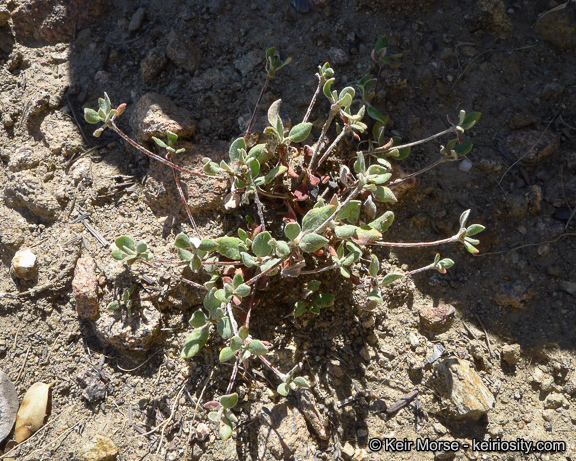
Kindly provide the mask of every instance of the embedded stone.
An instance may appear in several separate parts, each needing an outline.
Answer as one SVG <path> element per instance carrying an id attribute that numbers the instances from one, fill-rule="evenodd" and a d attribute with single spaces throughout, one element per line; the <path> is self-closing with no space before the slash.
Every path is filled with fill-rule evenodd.
<path id="1" fill-rule="evenodd" d="M 442 362 L 438 367 L 438 371 L 444 380 L 445 390 L 453 406 L 453 410 L 457 418 L 462 419 L 477 419 L 489 411 L 493 409 L 495 402 L 494 396 L 482 381 L 480 377 L 472 367 L 472 363 L 456 358 L 451 358 Z"/>
<path id="2" fill-rule="evenodd" d="M 134 136 L 139 143 L 150 140 L 152 136 L 164 138 L 166 131 L 170 131 L 176 134 L 181 138 L 188 138 L 195 134 L 196 126 L 196 122 L 189 111 L 176 105 L 170 98 L 156 93 L 147 93 L 140 98 L 135 107 L 131 119 L 131 123 L 134 128 Z"/>
<path id="3" fill-rule="evenodd" d="M 79 317 L 85 319 L 93 319 L 98 317 L 98 283 L 96 275 L 96 262 L 90 257 L 79 258 L 77 262 L 72 283 L 73 295 L 76 302 L 76 309 Z"/>
<path id="4" fill-rule="evenodd" d="M 116 461 L 118 454 L 118 449 L 112 440 L 108 437 L 101 435 L 97 435 L 86 445 L 82 449 L 78 455 L 79 461 Z"/>

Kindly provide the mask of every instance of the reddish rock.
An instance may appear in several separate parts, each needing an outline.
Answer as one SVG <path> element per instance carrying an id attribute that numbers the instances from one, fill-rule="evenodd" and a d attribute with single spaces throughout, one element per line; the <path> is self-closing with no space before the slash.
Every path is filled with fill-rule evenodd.
<path id="1" fill-rule="evenodd" d="M 442 304 L 437 306 L 427 306 L 421 309 L 419 313 L 422 324 L 425 328 L 433 330 L 442 328 L 448 325 L 452 320 L 456 309 L 451 304 Z"/>
<path id="2" fill-rule="evenodd" d="M 98 283 L 95 271 L 96 267 L 95 261 L 90 257 L 79 258 L 77 262 L 72 283 L 73 293 L 76 303 L 76 309 L 79 317 L 85 319 L 95 319 L 98 315 Z"/>
<path id="3" fill-rule="evenodd" d="M 168 97 L 155 93 L 147 93 L 141 97 L 134 109 L 131 119 L 131 123 L 134 128 L 134 136 L 137 141 L 141 143 L 150 140 L 153 136 L 161 138 L 165 138 L 166 131 L 170 131 L 176 134 L 181 138 L 188 138 L 194 135 L 196 128 L 196 120 L 192 120 L 192 114 L 187 110 L 179 107 Z"/>
<path id="4" fill-rule="evenodd" d="M 18 42 L 28 46 L 40 42 L 48 44 L 54 44 L 67 41 L 72 39 L 75 26 L 78 30 L 94 23 L 96 17 L 104 11 L 107 2 L 103 0 L 25 0 L 12 14 L 12 19 L 16 36 Z"/>
<path id="5" fill-rule="evenodd" d="M 181 220 L 186 219 L 186 213 L 177 189 L 171 167 L 151 159 L 145 191 L 146 200 L 152 211 L 158 216 L 175 216 Z M 221 205 L 227 191 L 227 183 L 212 177 L 207 178 L 195 176 L 182 172 L 178 172 L 181 185 L 189 207 L 192 213 L 197 211 L 216 208 Z M 196 145 L 191 143 L 182 142 L 178 144 L 177 148 L 186 148 L 185 152 L 176 155 L 175 162 L 188 169 L 202 171 L 202 158 L 207 157 L 218 163 L 224 159 L 228 159 L 227 146 L 224 142 L 219 146 Z"/>

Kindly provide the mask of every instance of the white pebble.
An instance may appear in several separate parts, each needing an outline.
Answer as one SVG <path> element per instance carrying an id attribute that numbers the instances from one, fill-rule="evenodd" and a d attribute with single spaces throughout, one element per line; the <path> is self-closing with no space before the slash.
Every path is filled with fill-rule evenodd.
<path id="1" fill-rule="evenodd" d="M 29 280 L 33 279 L 36 275 L 37 271 L 36 262 L 36 255 L 27 249 L 17 251 L 14 257 L 11 264 L 13 273 L 17 277 L 25 280 Z"/>
<path id="2" fill-rule="evenodd" d="M 463 159 L 459 165 L 458 167 L 459 171 L 466 173 L 469 172 L 472 167 L 472 163 L 467 159 Z"/>

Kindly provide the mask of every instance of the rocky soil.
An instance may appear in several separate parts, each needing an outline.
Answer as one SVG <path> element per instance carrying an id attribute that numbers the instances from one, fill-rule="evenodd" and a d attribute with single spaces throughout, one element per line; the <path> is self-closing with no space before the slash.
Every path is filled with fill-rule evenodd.
<path id="1" fill-rule="evenodd" d="M 0 459 L 47 460 L 139 460 L 410 459 L 571 460 L 576 458 L 576 238 L 576 18 L 574 4 L 545 0 L 499 1 L 300 0 L 273 2 L 142 0 L 9 0 L 0 2 L 0 368 L 15 385 L 19 399 L 34 382 L 53 383 L 50 413 L 42 430 L 13 450 L 10 436 L 0 443 Z M 244 132 L 264 79 L 264 49 L 273 46 L 292 61 L 272 82 L 260 106 L 255 132 L 263 132 L 268 104 L 281 97 L 284 124 L 299 123 L 317 84 L 315 72 L 327 60 L 335 70 L 339 89 L 377 71 L 369 53 L 381 35 L 389 36 L 392 49 L 402 53 L 401 68 L 385 70 L 374 105 L 391 119 L 389 130 L 407 140 L 417 140 L 446 128 L 446 114 L 455 119 L 460 109 L 482 112 L 482 120 L 467 134 L 474 144 L 470 169 L 453 161 L 422 175 L 392 208 L 397 218 L 386 238 L 402 241 L 438 240 L 454 234 L 461 212 L 471 208 L 471 221 L 485 225 L 477 257 L 454 245 L 426 250 L 378 251 L 386 270 L 409 270 L 430 263 L 437 250 L 457 263 L 446 275 L 423 273 L 385 289 L 385 304 L 366 312 L 356 287 L 333 276 L 320 279 L 338 299 L 334 306 L 296 321 L 290 314 L 302 288 L 284 280 L 264 292 L 250 328 L 274 345 L 271 362 L 285 373 L 297 362 L 314 387 L 307 396 L 283 398 L 276 393 L 277 378 L 256 363 L 237 379 L 239 424 L 232 438 L 220 442 L 202 404 L 225 392 L 232 368 L 218 363 L 219 343 L 211 343 L 192 361 L 179 358 L 191 314 L 202 304 L 202 293 L 180 283 L 171 273 L 136 264 L 130 271 L 110 257 L 110 244 L 123 233 L 146 241 L 155 257 L 175 258 L 173 240 L 179 232 L 192 232 L 169 171 L 108 132 L 96 139 L 81 114 L 107 92 L 114 104 L 128 103 L 118 126 L 138 141 L 153 149 L 150 139 L 168 129 L 177 132 L 187 150 L 177 162 L 195 167 L 203 157 L 225 159 L 228 144 Z M 181 176 L 195 217 L 204 235 L 216 237 L 236 230 L 256 208 L 225 211 L 222 201 L 227 186 L 207 179 Z M 565 441 L 567 450 L 550 454 L 473 450 L 472 441 L 519 438 L 528 441 Z M 374 451 L 374 438 L 454 440 L 471 448 L 406 452 Z M 401 166 L 407 172 L 416 171 L 437 159 L 440 142 L 415 148 Z M 133 285 L 135 290 L 134 316 L 106 310 L 106 306 Z M 324 99 L 311 114 L 316 138 L 330 106 Z M 349 161 L 355 150 L 343 146 L 332 165 Z M 269 208 L 266 216 L 272 221 L 286 211 Z"/>

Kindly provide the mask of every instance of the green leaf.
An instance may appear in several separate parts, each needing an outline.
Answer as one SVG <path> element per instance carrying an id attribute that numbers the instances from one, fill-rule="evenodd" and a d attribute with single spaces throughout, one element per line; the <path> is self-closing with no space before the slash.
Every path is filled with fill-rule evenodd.
<path id="1" fill-rule="evenodd" d="M 98 101 L 99 107 L 106 115 L 111 109 L 111 105 L 110 100 L 107 94 L 108 93 L 104 93 L 104 98 L 99 98 Z"/>
<path id="2" fill-rule="evenodd" d="M 243 326 L 239 328 L 238 336 L 244 341 L 248 336 L 249 332 L 247 327 Z"/>
<path id="3" fill-rule="evenodd" d="M 232 337 L 233 336 L 233 332 L 231 322 L 229 318 L 230 317 L 224 316 L 226 317 L 221 318 L 218 324 L 217 329 L 218 332 L 223 339 L 228 339 Z"/>
<path id="4" fill-rule="evenodd" d="M 251 356 L 252 355 L 249 350 L 244 350 L 241 355 L 241 356 L 240 360 L 243 361 L 248 360 Z"/>
<path id="5" fill-rule="evenodd" d="M 470 253 L 475 254 L 479 253 L 479 249 L 478 251 L 473 245 L 466 241 L 463 242 L 466 248 Z"/>
<path id="6" fill-rule="evenodd" d="M 369 223 L 368 226 L 381 232 L 386 232 L 393 222 L 394 218 L 394 213 L 390 211 L 387 211 L 375 220 Z"/>
<path id="7" fill-rule="evenodd" d="M 287 170 L 287 166 L 280 165 L 273 168 L 263 177 L 256 178 L 255 183 L 255 184 L 259 186 L 264 185 L 270 183 L 273 179 L 282 174 Z"/>
<path id="8" fill-rule="evenodd" d="M 290 389 L 288 384 L 286 383 L 280 383 L 282 384 L 278 385 L 277 390 L 278 393 L 284 396 L 288 396 Z"/>
<path id="9" fill-rule="evenodd" d="M 346 278 L 350 278 L 351 274 L 349 270 L 348 269 L 344 267 L 340 267 L 340 272 L 342 276 Z"/>
<path id="10" fill-rule="evenodd" d="M 290 248 L 288 244 L 284 241 L 280 240 L 276 242 L 277 246 L 276 251 L 276 256 L 280 257 L 284 257 L 290 253 Z"/>
<path id="11" fill-rule="evenodd" d="M 465 130 L 469 129 L 480 119 L 481 115 L 481 113 L 477 112 L 471 112 L 470 114 L 466 115 L 463 122 L 460 126 Z"/>
<path id="12" fill-rule="evenodd" d="M 354 164 L 354 169 L 356 173 L 360 174 L 364 174 L 366 170 L 365 160 L 364 156 L 362 152 L 358 152 L 358 157 Z"/>
<path id="13" fill-rule="evenodd" d="M 397 199 L 393 193 L 388 187 L 382 186 L 378 186 L 375 193 L 373 194 L 375 199 L 378 201 L 383 202 L 395 202 L 398 200 Z"/>
<path id="14" fill-rule="evenodd" d="M 369 267 L 369 272 L 372 277 L 377 277 L 377 275 L 380 269 L 380 263 L 378 259 L 375 255 L 371 255 L 371 261 Z"/>
<path id="15" fill-rule="evenodd" d="M 226 441 L 232 435 L 233 429 L 232 423 L 227 419 L 224 419 L 220 421 L 219 430 L 219 436 L 222 441 Z"/>
<path id="16" fill-rule="evenodd" d="M 167 138 L 169 142 L 169 145 L 172 146 L 176 143 L 178 139 L 178 135 L 172 132 L 168 131 L 166 131 Z"/>
<path id="17" fill-rule="evenodd" d="M 189 238 L 186 234 L 181 233 L 177 236 L 174 244 L 177 248 L 181 248 L 183 249 L 192 247 L 192 244 Z"/>
<path id="18" fill-rule="evenodd" d="M 471 236 L 475 235 L 485 230 L 485 227 L 479 224 L 474 224 L 470 226 L 469 226 L 466 231 L 466 236 L 470 237 Z"/>
<path id="19" fill-rule="evenodd" d="M 360 214 L 361 206 L 361 201 L 357 200 L 352 200 L 346 204 L 338 213 L 335 219 L 342 220 L 346 220 L 353 224 L 357 222 Z"/>
<path id="20" fill-rule="evenodd" d="M 198 248 L 200 250 L 209 252 L 212 251 L 216 250 L 218 247 L 218 243 L 215 242 L 211 240 L 205 239 L 203 240 L 202 240 Z"/>
<path id="21" fill-rule="evenodd" d="M 403 274 L 394 273 L 390 273 L 385 276 L 381 282 L 380 282 L 382 286 L 388 285 L 399 279 L 403 277 Z"/>
<path id="22" fill-rule="evenodd" d="M 113 250 L 112 253 L 112 257 L 117 260 L 123 260 L 125 255 L 125 253 L 120 250 Z"/>
<path id="23" fill-rule="evenodd" d="M 200 310 L 196 310 L 193 314 L 190 320 L 189 321 L 190 326 L 195 327 L 201 327 L 205 325 L 207 320 L 205 314 Z"/>
<path id="24" fill-rule="evenodd" d="M 153 136 L 152 138 L 158 146 L 163 147 L 161 148 L 166 148 L 168 147 L 163 141 L 158 138 Z"/>
<path id="25" fill-rule="evenodd" d="M 411 147 L 404 147 L 406 148 L 398 149 L 398 154 L 395 156 L 396 160 L 401 160 L 405 159 L 409 155 L 411 151 Z"/>
<path id="26" fill-rule="evenodd" d="M 299 143 L 304 141 L 309 135 L 312 127 L 312 123 L 308 122 L 298 124 L 291 129 L 288 137 L 291 141 Z"/>
<path id="27" fill-rule="evenodd" d="M 115 244 L 117 248 L 125 252 L 125 253 L 134 254 L 135 250 L 135 244 L 133 239 L 127 236 L 122 236 L 115 240 Z M 125 250 L 131 250 L 131 253 Z"/>
<path id="28" fill-rule="evenodd" d="M 353 225 L 344 225 L 342 226 L 337 226 L 334 230 L 335 234 L 338 238 L 345 239 L 353 237 L 358 227 Z"/>
<path id="29" fill-rule="evenodd" d="M 457 144 L 454 148 L 454 150 L 458 155 L 460 157 L 466 156 L 472 149 L 473 145 L 470 141 L 464 141 L 464 142 Z"/>
<path id="30" fill-rule="evenodd" d="M 271 236 L 269 232 L 260 232 L 254 239 L 252 245 L 252 250 L 257 256 L 262 258 L 267 256 L 271 253 L 272 249 L 268 242 L 271 240 Z"/>
<path id="31" fill-rule="evenodd" d="M 196 355 L 200 350 L 205 345 L 207 341 L 209 336 L 209 332 L 208 325 L 200 328 L 196 328 L 186 339 L 181 355 L 184 358 L 190 358 Z"/>
<path id="32" fill-rule="evenodd" d="M 247 232 L 240 228 L 238 230 L 238 236 L 242 241 L 246 242 L 247 236 Z"/>
<path id="33" fill-rule="evenodd" d="M 313 292 L 316 292 L 319 288 L 321 284 L 321 282 L 317 280 L 312 280 L 308 282 L 307 281 L 306 288 L 309 290 Z"/>
<path id="34" fill-rule="evenodd" d="M 247 163 L 250 169 L 253 178 L 257 178 L 260 172 L 260 164 L 258 160 L 256 159 L 250 159 Z"/>
<path id="35" fill-rule="evenodd" d="M 272 157 L 271 153 L 267 150 L 267 144 L 258 144 L 253 146 L 248 153 L 247 160 L 253 158 L 259 161 L 261 165 L 265 163 Z"/>
<path id="36" fill-rule="evenodd" d="M 244 265 L 249 268 L 254 266 L 254 265 L 256 261 L 254 257 L 253 257 L 249 254 L 245 252 L 241 252 L 241 258 Z"/>
<path id="37" fill-rule="evenodd" d="M 233 237 L 222 237 L 215 240 L 218 246 L 217 250 L 220 254 L 229 258 L 233 260 L 241 260 L 240 250 L 240 246 L 243 242 L 241 239 Z"/>
<path id="38" fill-rule="evenodd" d="M 311 233 L 304 236 L 300 242 L 299 247 L 305 252 L 314 252 L 318 250 L 328 243 L 328 239 L 315 233 Z"/>
<path id="39" fill-rule="evenodd" d="M 307 213 L 304 217 L 302 223 L 302 230 L 305 232 L 310 232 L 314 231 L 324 223 L 327 219 L 331 217 L 337 207 L 331 205 L 321 206 L 323 207 L 314 208 Z"/>
<path id="40" fill-rule="evenodd" d="M 106 309 L 110 311 L 116 311 L 120 309 L 120 303 L 117 301 L 113 301 L 108 304 Z"/>
<path id="41" fill-rule="evenodd" d="M 326 293 L 318 293 L 314 299 L 313 304 L 320 308 L 331 306 L 334 304 L 334 295 Z"/>
<path id="42" fill-rule="evenodd" d="M 308 389 L 310 388 L 310 386 L 306 379 L 302 377 L 295 377 L 293 381 L 299 388 Z"/>
<path id="43" fill-rule="evenodd" d="M 195 273 L 197 273 L 200 268 L 202 264 L 202 260 L 196 255 L 195 255 L 190 262 L 190 266 L 191 270 Z M 181 251 L 186 251 L 184 250 L 178 250 Z"/>
<path id="44" fill-rule="evenodd" d="M 239 398 L 237 393 L 231 393 L 233 394 L 225 395 L 221 396 L 219 400 L 223 407 L 229 409 L 234 407 L 238 402 Z"/>
<path id="45" fill-rule="evenodd" d="M 375 242 L 381 239 L 382 235 L 379 231 L 368 226 L 363 226 L 356 229 L 356 239 L 359 244 L 363 245 Z"/>
<path id="46" fill-rule="evenodd" d="M 89 123 L 91 124 L 95 124 L 101 121 L 100 117 L 96 111 L 90 108 L 85 108 L 84 112 L 85 120 Z"/>
<path id="47" fill-rule="evenodd" d="M 143 253 L 147 251 L 147 244 L 143 241 L 139 241 L 136 245 L 136 252 L 139 253 Z"/>
<path id="48" fill-rule="evenodd" d="M 341 264 L 345 266 L 349 266 L 356 262 L 360 257 L 361 256 L 361 252 L 355 251 L 351 251 L 341 262 Z"/>
<path id="49" fill-rule="evenodd" d="M 454 261 L 448 258 L 446 258 L 439 261 L 439 265 L 443 268 L 449 268 L 453 266 L 454 265 Z"/>
<path id="50" fill-rule="evenodd" d="M 261 273 L 266 271 L 277 264 L 277 263 L 281 261 L 281 259 L 277 258 L 271 258 L 267 260 L 260 266 Z M 270 274 L 275 273 L 276 269 L 270 272 L 272 273 Z"/>
<path id="51" fill-rule="evenodd" d="M 244 280 L 242 274 L 238 273 L 234 275 L 233 280 L 233 287 L 236 288 L 241 284 L 242 284 Z"/>
<path id="52" fill-rule="evenodd" d="M 249 286 L 245 284 L 242 284 L 238 286 L 235 291 L 236 295 L 240 297 L 245 297 L 249 295 L 251 290 Z"/>
<path id="53" fill-rule="evenodd" d="M 230 347 L 224 347 L 221 351 L 219 355 L 219 358 L 220 362 L 225 362 L 231 359 L 236 355 L 236 351 L 234 350 Z"/>
<path id="54" fill-rule="evenodd" d="M 219 300 L 215 297 L 215 293 L 217 290 L 216 288 L 212 288 L 206 295 L 204 298 L 203 302 L 203 306 L 212 314 L 216 309 L 221 307 L 221 301 Z"/>
<path id="55" fill-rule="evenodd" d="M 332 79 L 327 80 L 325 84 L 324 83 L 323 91 L 324 95 L 331 101 L 332 101 L 331 87 L 335 80 L 335 78 L 330 78 Z"/>
<path id="56" fill-rule="evenodd" d="M 209 162 L 211 163 L 208 163 L 203 166 L 203 170 L 206 174 L 210 175 L 214 175 L 218 174 L 219 170 L 219 168 L 218 164 L 214 162 Z"/>
<path id="57" fill-rule="evenodd" d="M 248 342 L 247 348 L 250 352 L 251 354 L 260 356 L 261 355 L 265 355 L 268 353 L 268 349 L 266 347 L 261 341 L 257 340 L 252 340 L 249 344 Z"/>
<path id="58" fill-rule="evenodd" d="M 299 224 L 295 222 L 290 222 L 292 223 L 287 223 L 285 227 L 284 232 L 287 238 L 292 241 L 296 239 L 299 235 L 301 231 L 301 229 Z"/>
<path id="59" fill-rule="evenodd" d="M 385 36 L 381 36 L 377 41 L 375 45 L 375 49 L 377 53 L 378 52 L 382 49 L 387 47 L 388 45 L 388 38 Z"/>
<path id="60" fill-rule="evenodd" d="M 281 104 L 281 99 L 274 101 L 270 106 L 268 110 L 268 120 L 271 126 L 275 128 L 277 125 L 277 121 L 279 117 L 279 113 Z"/>
<path id="61" fill-rule="evenodd" d="M 386 124 L 388 120 L 388 116 L 385 116 L 372 106 L 368 105 L 367 108 L 367 112 L 370 117 L 375 120 L 381 122 L 385 125 Z"/>
<path id="62" fill-rule="evenodd" d="M 244 138 L 240 138 L 236 139 L 231 145 L 229 149 L 229 155 L 231 163 L 233 164 L 241 159 L 240 149 L 246 149 L 246 146 Z"/>
<path id="63" fill-rule="evenodd" d="M 479 245 L 480 243 L 480 241 L 476 239 L 473 239 L 469 237 L 464 237 L 464 241 L 465 241 L 473 245 Z"/>
<path id="64" fill-rule="evenodd" d="M 179 258 L 181 261 L 185 261 L 189 262 L 193 260 L 194 254 L 186 250 L 181 249 L 183 248 L 178 248 L 177 250 Z"/>
<path id="65" fill-rule="evenodd" d="M 298 301 L 295 303 L 294 316 L 297 317 L 301 315 L 305 312 L 307 307 L 307 303 L 303 301 Z"/>
<path id="66" fill-rule="evenodd" d="M 461 215 L 459 219 L 460 226 L 461 228 L 465 228 L 465 225 L 471 210 L 470 209 L 465 211 L 461 214 Z"/>
<path id="67" fill-rule="evenodd" d="M 231 340 L 230 346 L 233 351 L 237 351 L 238 350 L 242 347 L 243 343 L 243 339 L 239 336 L 234 336 Z"/>
<path id="68" fill-rule="evenodd" d="M 320 312 L 320 308 L 314 304 L 312 304 L 309 306 L 310 312 L 311 312 L 316 315 L 318 315 L 322 312 Z"/>

